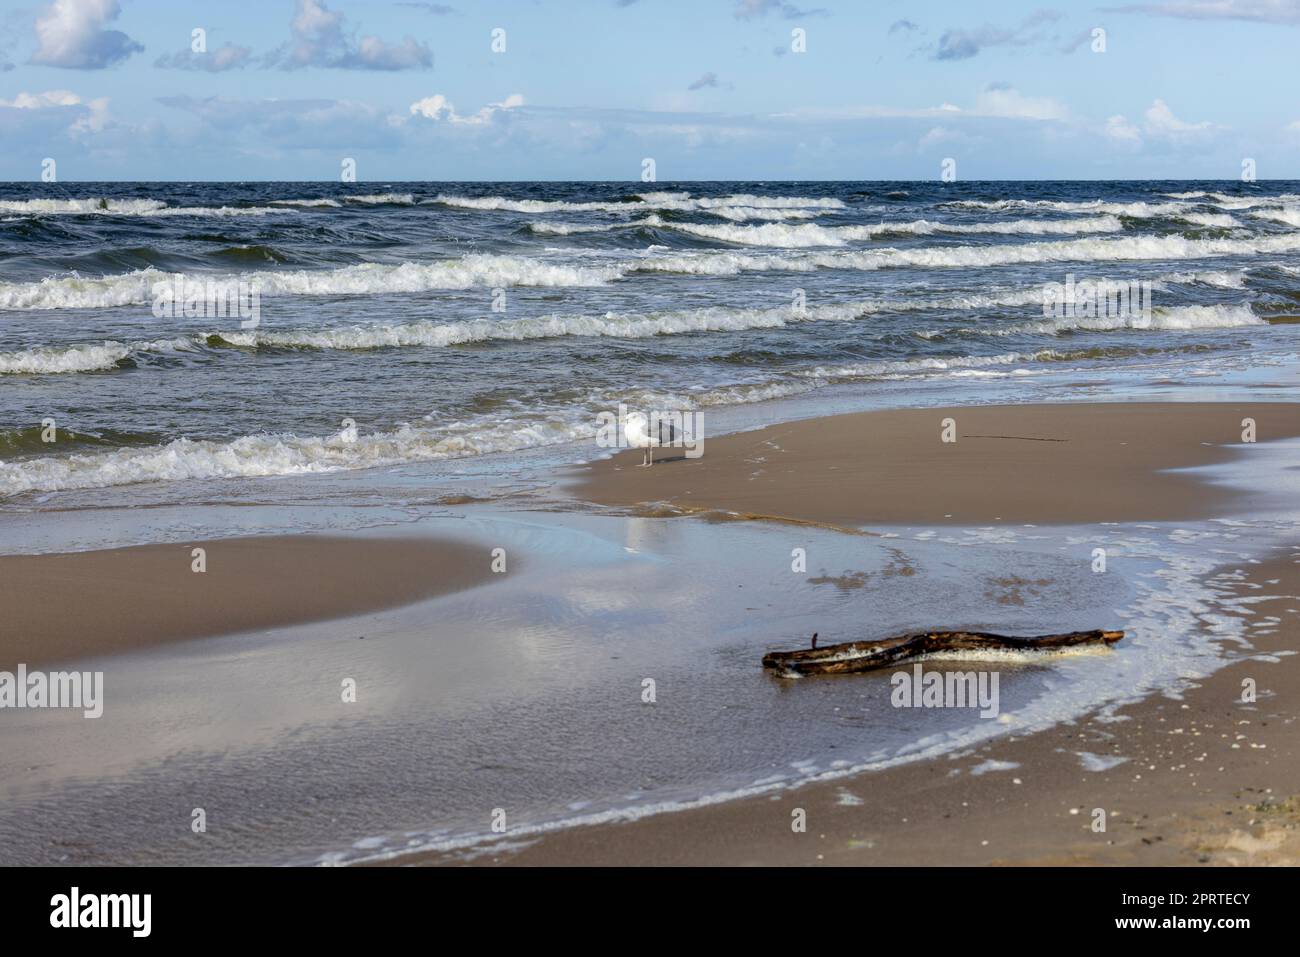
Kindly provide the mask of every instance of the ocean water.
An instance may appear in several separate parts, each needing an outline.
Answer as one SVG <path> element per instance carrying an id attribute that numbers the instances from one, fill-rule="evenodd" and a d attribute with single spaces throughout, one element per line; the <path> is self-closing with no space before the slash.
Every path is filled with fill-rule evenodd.
<path id="1" fill-rule="evenodd" d="M 1121 374 L 1156 384 L 1261 368 L 1294 351 L 1300 270 L 1300 182 L 701 183 L 7 184 L 0 186 L 0 506 L 10 509 L 101 503 L 112 489 L 163 503 L 213 495 L 274 499 L 293 486 L 263 479 L 474 459 L 490 470 L 508 471 L 514 458 L 543 447 L 591 454 L 598 413 L 618 405 L 705 410 L 706 433 L 742 408 L 771 419 L 791 400 L 883 404 L 904 388 L 913 403 L 941 394 L 969 400 L 1030 395 L 1038 381 L 1098 381 Z M 1150 283 L 1150 313 L 1044 315 L 1044 286 L 1070 279 Z M 258 321 L 156 309 L 157 286 L 257 289 Z"/>

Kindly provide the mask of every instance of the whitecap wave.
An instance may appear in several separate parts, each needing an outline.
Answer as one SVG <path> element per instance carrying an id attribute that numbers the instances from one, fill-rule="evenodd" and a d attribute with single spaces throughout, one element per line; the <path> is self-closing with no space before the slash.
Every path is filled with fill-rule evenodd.
<path id="1" fill-rule="evenodd" d="M 428 202 L 464 209 L 542 214 L 558 212 L 613 212 L 634 214 L 664 210 L 682 212 L 699 211 L 734 220 L 755 219 L 801 219 L 846 208 L 841 200 L 828 197 L 762 197 L 746 193 L 714 198 L 692 198 L 688 193 L 658 192 L 637 194 L 635 201 L 573 201 L 517 199 L 499 196 L 469 197 L 450 194 L 440 194 Z"/>
<path id="2" fill-rule="evenodd" d="M 217 217 L 258 216 L 284 211 L 268 207 L 173 207 L 154 199 L 124 199 L 86 198 L 82 199 L 41 199 L 0 201 L 0 212 L 27 215 L 97 215 L 159 217 L 206 216 Z"/>
<path id="3" fill-rule="evenodd" d="M 972 330 L 992 332 L 998 336 L 1020 333 L 1034 333 L 1054 335 L 1076 331 L 1153 330 L 1180 331 L 1233 328 L 1267 324 L 1246 305 L 1190 305 L 1171 307 L 1157 307 L 1146 313 L 1123 314 L 1099 316 L 1065 316 L 1058 318 L 1048 318 L 999 330 Z"/>
<path id="4" fill-rule="evenodd" d="M 337 199 L 327 198 L 305 198 L 301 199 L 271 200 L 272 205 L 314 207 L 336 208 L 342 205 Z"/>
<path id="5" fill-rule="evenodd" d="M 1203 271 L 1176 273 L 1165 277 L 1160 281 L 1182 283 L 1197 283 L 1230 289 L 1239 289 L 1245 287 L 1246 271 L 1207 270 Z"/>
<path id="6" fill-rule="evenodd" d="M 763 209 L 789 209 L 816 208 L 830 210 L 840 210 L 846 208 L 845 203 L 838 198 L 824 197 L 781 197 L 759 196 L 751 194 L 733 194 L 724 197 L 710 198 L 706 197 L 695 200 L 701 209 L 733 207 L 743 207 Z"/>
<path id="7" fill-rule="evenodd" d="M 366 205 L 412 205 L 416 203 L 413 194 L 407 193 L 402 194 L 396 193 L 384 193 L 380 194 L 351 194 L 343 196 L 342 199 L 348 202 Z"/>
<path id="8" fill-rule="evenodd" d="M 556 315 L 507 320 L 483 319 L 452 323 L 421 321 L 399 324 L 357 325 L 316 330 L 219 332 L 211 334 L 235 346 L 359 350 L 408 347 L 442 347 L 486 341 L 515 341 L 567 337 L 649 338 L 653 336 L 783 327 L 791 322 L 836 318 L 852 318 L 862 312 L 855 303 L 809 310 L 801 316 L 788 309 L 745 309 L 721 307 L 653 314 L 606 314 L 602 316 Z"/>
<path id="9" fill-rule="evenodd" d="M 446 323 L 424 320 L 397 324 L 381 323 L 319 328 L 246 330 L 240 329 L 210 330 L 187 338 L 128 344 L 114 342 L 34 349 L 0 355 L 0 372 L 6 371 L 5 360 L 11 360 L 14 372 L 78 372 L 111 368 L 124 357 L 146 351 L 179 350 L 205 345 L 214 347 L 308 349 L 355 351 L 398 348 L 438 348 L 478 342 L 513 342 L 566 337 L 646 338 L 669 335 L 728 332 L 778 328 L 805 323 L 854 321 L 887 312 L 984 309 L 1042 303 L 1043 290 L 1033 287 L 932 299 L 898 299 L 858 300 L 808 305 L 797 311 L 793 307 L 745 308 L 719 306 L 641 314 L 552 315 L 510 319 L 483 319 Z"/>
<path id="10" fill-rule="evenodd" d="M 84 278 L 76 274 L 64 277 L 48 277 L 36 282 L 0 283 L 0 309 L 13 310 L 40 310 L 70 308 L 107 308 L 152 302 L 151 290 L 154 283 L 172 281 L 177 276 L 150 267 L 124 274 L 93 278 Z"/>
<path id="11" fill-rule="evenodd" d="M 1189 203 L 1155 203 L 1139 202 L 1119 203 L 1099 200 L 1085 201 L 1059 201 L 1045 200 L 1003 199 L 990 201 L 978 200 L 955 200 L 941 203 L 942 206 L 994 211 L 1003 211 L 1017 209 L 1035 210 L 1082 214 L 1093 213 L 1140 218 L 1149 218 L 1165 216 L 1177 216 L 1188 210 Z"/>
<path id="12" fill-rule="evenodd" d="M 1018 220 L 978 223 L 950 223 L 925 220 L 831 227 L 814 224 L 768 224 L 753 226 L 739 226 L 686 223 L 652 223 L 690 235 L 744 245 L 787 248 L 843 246 L 850 242 L 870 240 L 889 235 L 978 234 L 1021 234 L 1036 235 L 1122 232 L 1124 226 L 1116 216 L 1102 216 L 1093 218 L 1068 220 Z"/>
<path id="13" fill-rule="evenodd" d="M 78 276 L 48 277 L 37 282 L 0 283 L 0 309 L 29 310 L 104 308 L 152 303 L 154 284 L 180 282 L 246 284 L 255 286 L 261 296 L 292 295 L 376 295 L 450 289 L 517 286 L 574 287 L 602 285 L 624 274 L 619 267 L 576 266 L 522 257 L 477 255 L 425 263 L 408 262 L 397 264 L 365 263 L 331 270 L 263 271 L 235 275 L 173 274 L 152 268 L 96 278 Z"/>
<path id="14" fill-rule="evenodd" d="M 594 414 L 577 423 L 539 413 L 524 420 L 497 419 L 476 423 L 473 428 L 439 430 L 406 424 L 390 431 L 355 436 L 343 433 L 325 437 L 307 437 L 288 434 L 249 435 L 227 442 L 179 439 L 163 445 L 0 463 L 0 497 L 28 492 L 99 488 L 144 482 L 313 474 L 508 451 L 571 440 L 595 431 Z"/>
<path id="15" fill-rule="evenodd" d="M 813 271 L 821 269 L 868 270 L 907 267 L 938 268 L 965 268 L 1045 262 L 1111 262 L 1157 260 L 1179 260 L 1289 252 L 1300 249 L 1300 236 L 1287 235 L 1244 239 L 1191 239 L 1175 235 L 1155 236 L 1146 235 L 1120 238 L 1089 238 L 1004 245 L 923 247 L 878 250 L 776 253 L 706 252 L 642 258 L 632 267 L 635 272 L 674 272 L 691 275 L 729 275 L 761 271 Z"/>
<path id="16" fill-rule="evenodd" d="M 547 287 L 587 287 L 604 285 L 633 274 L 658 272 L 721 276 L 760 271 L 869 270 L 888 268 L 969 268 L 1041 262 L 1108 262 L 1192 259 L 1292 252 L 1300 248 L 1300 233 L 1248 238 L 1191 239 L 1175 235 L 1090 238 L 983 246 L 963 245 L 806 252 L 766 253 L 717 250 L 662 255 L 656 250 L 634 259 L 599 265 L 577 265 L 545 259 L 496 255 L 476 255 L 424 263 L 366 263 L 329 270 L 264 270 L 233 275 L 171 274 L 152 268 L 97 278 L 74 275 L 46 278 L 36 282 L 0 283 L 0 310 L 107 308 L 150 303 L 156 283 L 193 282 L 241 283 L 256 285 L 260 295 L 347 296 L 413 293 L 444 289 L 520 286 Z"/>
<path id="17" fill-rule="evenodd" d="M 980 369 L 1029 361 L 1041 361 L 1045 359 L 1056 358 L 1058 354 L 1052 350 L 1041 350 L 1031 354 L 1011 353 L 988 356 L 923 357 L 899 360 L 883 360 L 834 366 L 819 366 L 793 373 L 798 376 L 834 382 L 847 380 L 920 373 L 944 373 L 956 370 Z"/>
<path id="18" fill-rule="evenodd" d="M 136 353 L 182 350 L 191 346 L 191 340 L 178 338 L 148 342 L 126 343 L 110 340 L 101 343 L 35 347 L 13 352 L 0 352 L 0 374 L 63 374 L 99 371 L 116 368 L 121 361 Z"/>
<path id="19" fill-rule="evenodd" d="M 699 210 L 708 215 L 736 222 L 756 221 L 809 220 L 825 214 L 824 210 L 783 207 L 779 208 L 755 208 L 739 206 L 720 206 Z"/>
<path id="20" fill-rule="evenodd" d="M 1178 218 L 1190 224 L 1212 228 L 1234 228 L 1240 224 L 1230 215 L 1209 213 L 1186 212 L 1178 214 Z"/>
<path id="21" fill-rule="evenodd" d="M 538 221 L 527 224 L 529 231 L 539 234 L 550 235 L 569 235 L 617 231 L 647 227 L 662 226 L 662 221 L 656 215 L 625 222 L 588 224 Z"/>
<path id="22" fill-rule="evenodd" d="M 131 353 L 130 347 L 122 342 L 107 341 L 97 345 L 80 345 L 62 348 L 58 347 L 39 347 L 13 352 L 0 353 L 0 374 L 34 374 L 86 372 L 113 368 Z"/>
<path id="23" fill-rule="evenodd" d="M 1300 208 L 1290 207 L 1282 207 L 1280 208 L 1259 210 L 1251 213 L 1252 218 L 1300 228 Z"/>
<path id="24" fill-rule="evenodd" d="M 341 208 L 346 202 L 364 205 L 414 205 L 417 201 L 412 193 L 392 193 L 377 194 L 345 194 L 335 198 L 329 197 L 297 198 L 271 201 L 272 205 L 330 208 Z"/>

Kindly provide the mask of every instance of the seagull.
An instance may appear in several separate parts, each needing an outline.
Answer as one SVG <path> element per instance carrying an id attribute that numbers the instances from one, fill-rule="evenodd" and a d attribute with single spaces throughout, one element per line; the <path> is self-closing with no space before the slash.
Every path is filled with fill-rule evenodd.
<path id="1" fill-rule="evenodd" d="M 660 444 L 658 439 L 650 434 L 648 427 L 648 419 L 643 413 L 635 412 L 627 416 L 624 432 L 626 439 L 630 446 L 644 449 L 643 461 L 639 467 L 650 467 L 653 463 L 653 447 Z"/>

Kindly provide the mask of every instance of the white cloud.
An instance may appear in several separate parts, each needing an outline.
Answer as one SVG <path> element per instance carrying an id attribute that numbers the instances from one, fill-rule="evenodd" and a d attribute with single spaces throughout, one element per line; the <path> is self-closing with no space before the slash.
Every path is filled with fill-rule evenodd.
<path id="1" fill-rule="evenodd" d="M 76 108 L 72 113 L 73 118 L 67 129 L 73 132 L 98 132 L 104 129 L 108 118 L 107 109 L 109 101 L 106 97 L 85 101 L 79 95 L 67 90 L 51 90 L 38 93 L 19 92 L 13 99 L 0 99 L 0 109 L 35 110 L 56 110 L 66 108 Z"/>
<path id="2" fill-rule="evenodd" d="M 1113 140 L 1121 142 L 1141 143 L 1141 132 L 1122 115 L 1117 114 L 1107 119 L 1105 127 L 1105 134 Z"/>
<path id="3" fill-rule="evenodd" d="M 945 127 L 936 126 L 927 131 L 917 142 L 918 149 L 927 149 L 947 141 L 957 141 L 965 139 L 964 135 Z"/>
<path id="4" fill-rule="evenodd" d="M 925 119 L 956 120 L 962 117 L 1043 120 L 1067 120 L 1072 116 L 1067 106 L 1053 98 L 1025 96 L 1016 89 L 1004 84 L 991 84 L 977 96 L 974 105 L 965 108 L 946 101 L 935 107 L 907 108 L 867 106 L 844 109 L 811 109 L 769 114 L 770 119 L 798 119 L 830 121 L 860 119 Z"/>
<path id="5" fill-rule="evenodd" d="M 737 0 L 734 14 L 737 19 L 748 20 L 764 17 L 771 13 L 776 13 L 786 19 L 797 19 L 803 17 L 826 16 L 830 12 L 823 8 L 801 9 L 783 0 Z"/>
<path id="6" fill-rule="evenodd" d="M 497 113 L 519 108 L 525 104 L 524 96 L 515 92 L 499 103 L 490 103 L 481 108 L 477 113 L 467 116 L 458 114 L 453 104 L 442 94 L 435 94 L 412 103 L 409 108 L 410 114 L 420 116 L 435 121 L 441 121 L 463 125 L 485 125 L 491 122 Z"/>
<path id="7" fill-rule="evenodd" d="M 166 106 L 187 112 L 199 121 L 199 126 L 182 134 L 194 142 L 209 145 L 240 139 L 248 153 L 274 149 L 298 153 L 318 149 L 354 148 L 359 141 L 376 149 L 393 148 L 402 144 L 400 125 L 404 119 L 377 105 L 352 100 L 310 99 L 241 99 L 222 97 L 167 96 L 157 100 Z"/>
<path id="8" fill-rule="evenodd" d="M 400 43 L 390 44 L 374 36 L 364 36 L 355 41 L 345 30 L 345 18 L 341 12 L 329 10 L 323 0 L 298 0 L 298 6 L 290 24 L 291 41 L 267 57 L 267 63 L 289 69 L 312 67 L 344 69 L 385 70 L 425 69 L 432 66 L 433 56 L 428 46 L 406 35 Z"/>
<path id="9" fill-rule="evenodd" d="M 39 45 L 30 62 L 34 64 L 76 69 L 102 69 L 121 61 L 145 48 L 122 32 L 103 28 L 107 23 L 116 19 L 120 12 L 119 0 L 55 0 L 34 23 Z"/>
<path id="10" fill-rule="evenodd" d="M 1162 99 L 1157 98 L 1145 113 L 1144 129 L 1149 135 L 1156 136 L 1175 137 L 1199 134 L 1210 131 L 1215 126 L 1207 121 L 1192 124 L 1179 119 Z"/>
<path id="11" fill-rule="evenodd" d="M 1032 97 L 1021 94 L 1018 90 L 1004 84 L 992 84 L 979 94 L 972 112 L 977 115 L 1006 118 L 1038 120 L 1065 120 L 1069 118 L 1069 110 L 1065 105 L 1049 97 Z"/>
<path id="12" fill-rule="evenodd" d="M 0 107 L 23 109 L 41 109 L 53 107 L 76 105 L 82 102 L 79 96 L 67 90 L 52 90 L 39 93 L 20 92 L 11 100 L 0 98 Z"/>
<path id="13" fill-rule="evenodd" d="M 1140 127 L 1121 114 L 1110 116 L 1104 127 L 1104 135 L 1117 143 L 1142 144 L 1144 137 L 1156 140 L 1179 141 L 1208 134 L 1219 128 L 1209 121 L 1192 123 L 1178 118 L 1163 99 L 1157 98 L 1146 111 Z"/>
<path id="14" fill-rule="evenodd" d="M 1186 19 L 1220 20 L 1224 19 L 1285 24 L 1300 24 L 1300 0 L 1175 0 L 1171 2 L 1136 4 L 1117 7 L 1103 8 L 1117 12 L 1137 12 Z"/>

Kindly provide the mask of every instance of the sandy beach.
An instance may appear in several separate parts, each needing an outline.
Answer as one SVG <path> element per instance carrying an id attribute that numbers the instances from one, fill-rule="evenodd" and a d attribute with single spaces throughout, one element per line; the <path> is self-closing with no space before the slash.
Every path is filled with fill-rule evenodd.
<path id="1" fill-rule="evenodd" d="M 229 691 L 214 685 L 186 714 L 194 729 L 120 755 L 120 727 L 150 727 L 169 706 L 147 689 L 197 680 L 205 642 L 191 643 L 198 660 L 167 654 L 179 639 L 208 639 L 221 662 L 237 632 L 270 686 L 302 685 L 278 706 L 258 692 L 233 691 L 263 722 L 234 724 L 243 751 L 214 783 L 202 762 L 176 777 L 177 794 L 213 788 L 237 804 L 251 786 L 269 814 L 316 778 L 301 778 L 291 738 L 300 726 L 320 726 L 334 776 L 350 776 L 284 846 L 358 841 L 349 852 L 319 861 L 431 865 L 1026 864 L 1197 864 L 1294 863 L 1300 769 L 1294 733 L 1300 665 L 1284 652 L 1300 640 L 1300 552 L 1294 547 L 1208 563 L 1193 584 L 1203 621 L 1245 613 L 1242 631 L 1255 648 L 1226 644 L 1227 667 L 1193 655 L 1148 687 L 1142 663 L 1163 638 L 1143 625 L 1148 651 L 1123 646 L 1128 704 L 1079 714 L 1031 733 L 1007 732 L 858 774 L 813 773 L 752 794 L 623 821 L 563 826 L 564 814 L 657 793 L 655 761 L 677 761 L 664 776 L 677 800 L 718 776 L 717 759 L 752 779 L 800 754 L 964 733 L 931 717 L 880 710 L 866 675 L 806 679 L 792 686 L 758 668 L 761 650 L 800 643 L 803 624 L 839 620 L 841 637 L 881 637 L 902 627 L 983 626 L 1033 634 L 1050 627 L 1119 627 L 1127 580 L 1090 574 L 1085 544 L 1074 561 L 1053 556 L 1060 529 L 1104 529 L 1120 550 L 1135 531 L 1164 528 L 1171 546 L 1199 528 L 1232 542 L 1206 522 L 1278 508 L 1268 487 L 1252 493 L 1183 469 L 1243 462 L 1300 433 L 1300 407 L 1283 403 L 1145 403 L 952 407 L 839 415 L 708 439 L 699 461 L 668 455 L 651 469 L 634 469 L 636 451 L 570 469 L 522 501 L 539 519 L 499 521 L 504 502 L 469 501 L 439 508 L 477 523 L 477 537 L 284 535 L 0 558 L 1 597 L 14 612 L 0 652 L 0 667 L 137 653 L 111 672 L 122 692 L 103 724 L 104 768 L 149 767 L 230 722 Z M 545 828 L 451 839 L 444 850 L 394 850 L 427 822 L 482 821 L 497 804 L 527 823 L 530 803 L 552 809 Z M 59 760 L 79 774 L 96 742 L 51 725 L 52 745 L 25 745 L 63 757 L 15 786 L 17 799 L 51 786 L 48 825 L 56 834 L 89 811 L 58 812 Z M 186 852 L 239 861 L 260 852 L 237 834 L 178 850 L 142 816 L 140 841 L 111 850 L 115 861 Z M 1075 671 L 1053 663 L 1010 668 L 1006 695 L 1051 701 L 1061 675 L 1078 674 L 1104 689 L 1108 657 Z M 368 709 L 345 738 L 335 738 L 338 675 L 361 675 Z M 843 546 L 844 566 L 789 575 L 789 543 L 815 533 L 823 556 Z M 683 579 L 709 583 L 680 613 L 700 632 L 678 648 L 661 642 L 682 629 L 663 613 Z M 510 538 L 511 553 L 555 552 L 494 583 L 485 542 Z M 336 622 L 368 611 L 381 641 L 340 642 Z M 662 680 L 661 718 L 648 717 L 639 697 L 643 674 Z M 148 800 L 149 777 L 131 770 L 121 802 Z M 774 548 L 780 579 L 771 574 L 755 548 Z M 1242 677 L 1258 682 L 1258 701 L 1240 701 Z M 63 860 L 32 842 L 23 860 Z M 939 441 L 945 418 L 956 420 L 956 443 Z M 1253 419 L 1259 443 L 1242 442 L 1242 419 Z M 191 571 L 196 546 L 206 548 L 206 572 Z M 243 675 L 222 665 L 222 680 L 241 690 Z M 373 780 L 409 782 L 378 797 Z M 1106 831 L 1091 830 L 1095 809 L 1106 810 Z M 304 643 L 302 653 L 284 654 L 285 635 Z M 790 830 L 794 811 L 806 814 L 807 832 Z M 730 728 L 744 728 L 744 746 L 729 743 Z M 395 842 L 372 836 L 399 823 Z M 713 579 L 734 564 L 735 584 Z M 986 537 L 1001 525 L 1013 538 Z"/>
<path id="2" fill-rule="evenodd" d="M 491 576 L 488 555 L 461 542 L 334 537 L 314 535 L 235 538 L 174 545 L 152 545 L 61 554 L 0 556 L 0 602 L 6 610 L 6 630 L 0 645 L 0 670 L 20 662 L 37 665 L 137 650 L 169 642 L 328 620 L 404 604 L 480 584 Z M 204 571 L 195 571 L 195 548 L 203 549 Z"/>
<path id="3" fill-rule="evenodd" d="M 638 468 L 640 452 L 628 451 L 577 470 L 574 495 L 592 502 L 634 508 L 661 501 L 688 511 L 716 511 L 852 526 L 880 523 L 981 525 L 996 522 L 1052 524 L 1168 520 L 1203 517 L 1250 506 L 1242 497 L 1173 471 L 1224 462 L 1242 442 L 1243 419 L 1254 419 L 1257 442 L 1300 436 L 1300 406 L 1286 403 L 1129 402 L 918 409 L 850 414 L 796 422 L 705 440 L 705 455 L 691 460 L 676 449 L 658 450 L 662 467 Z M 945 420 L 952 420 L 955 442 L 942 441 Z"/>

